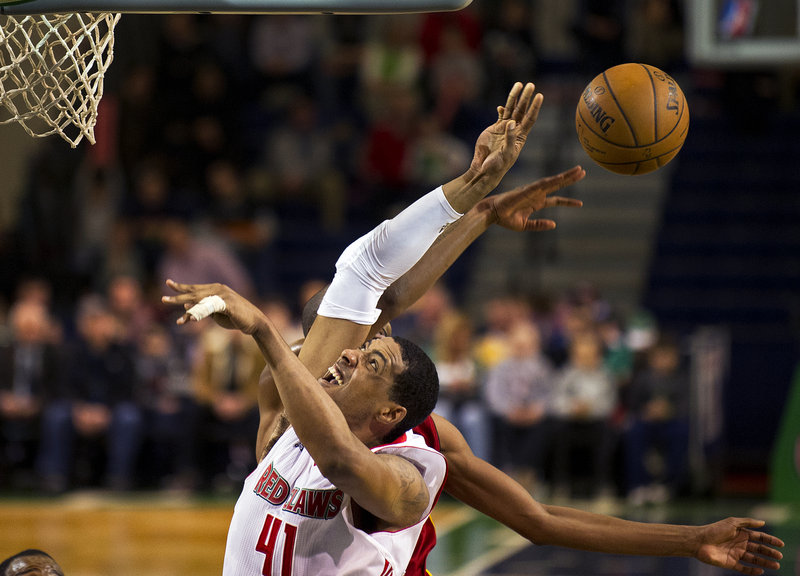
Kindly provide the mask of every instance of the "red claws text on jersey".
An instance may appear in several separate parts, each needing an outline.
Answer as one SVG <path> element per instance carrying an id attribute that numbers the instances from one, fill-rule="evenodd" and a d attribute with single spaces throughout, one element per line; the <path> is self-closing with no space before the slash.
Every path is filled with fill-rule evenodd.
<path id="1" fill-rule="evenodd" d="M 335 517 L 340 511 L 344 496 L 343 492 L 337 489 L 317 490 L 295 488 L 290 491 L 288 482 L 270 464 L 254 487 L 254 491 L 257 495 L 275 506 L 280 506 L 288 512 L 311 518 L 328 519 Z"/>

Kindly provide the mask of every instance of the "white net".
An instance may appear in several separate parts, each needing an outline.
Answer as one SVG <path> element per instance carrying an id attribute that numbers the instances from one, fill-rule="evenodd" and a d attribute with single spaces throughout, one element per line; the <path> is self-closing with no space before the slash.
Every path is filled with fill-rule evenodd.
<path id="1" fill-rule="evenodd" d="M 121 15 L 107 13 L 62 15 L 0 16 L 0 116 L 0 124 L 18 121 L 30 135 L 37 137 L 59 134 L 74 148 L 84 137 L 93 144 L 98 104 L 102 98 L 104 76 L 113 59 L 114 29 Z"/>

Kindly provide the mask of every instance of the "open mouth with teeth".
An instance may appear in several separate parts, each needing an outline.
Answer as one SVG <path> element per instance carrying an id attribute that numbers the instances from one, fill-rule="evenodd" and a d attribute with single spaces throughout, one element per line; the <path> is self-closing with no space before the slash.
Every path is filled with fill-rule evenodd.
<path id="1" fill-rule="evenodd" d="M 321 379 L 324 385 L 328 385 L 341 386 L 345 384 L 344 376 L 339 368 L 335 364 L 329 367 L 325 375 Z"/>

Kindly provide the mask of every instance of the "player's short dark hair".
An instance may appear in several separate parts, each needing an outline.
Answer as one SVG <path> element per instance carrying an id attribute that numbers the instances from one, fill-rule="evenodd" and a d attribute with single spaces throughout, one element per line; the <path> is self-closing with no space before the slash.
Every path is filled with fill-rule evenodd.
<path id="1" fill-rule="evenodd" d="M 30 556 L 45 556 L 52 559 L 52 556 L 42 550 L 36 549 L 26 549 L 7 558 L 0 563 L 0 576 L 5 576 L 13 561 L 19 557 Z"/>
<path id="2" fill-rule="evenodd" d="M 406 408 L 406 416 L 382 439 L 383 443 L 392 442 L 404 433 L 422 423 L 432 412 L 438 399 L 439 387 L 439 381 L 436 368 L 432 360 L 420 347 L 409 340 L 401 337 L 391 337 L 400 347 L 405 368 L 396 378 L 389 394 L 391 400 Z"/>
<path id="3" fill-rule="evenodd" d="M 330 284 L 328 284 L 312 296 L 304 306 L 301 318 L 303 333 L 306 337 L 317 316 L 318 309 L 325 295 Z"/>

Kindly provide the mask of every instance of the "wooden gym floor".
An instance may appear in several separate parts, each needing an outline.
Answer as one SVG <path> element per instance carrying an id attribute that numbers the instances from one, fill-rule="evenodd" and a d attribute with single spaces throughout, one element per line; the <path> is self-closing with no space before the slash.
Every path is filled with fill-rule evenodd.
<path id="1" fill-rule="evenodd" d="M 55 557 L 68 576 L 218 576 L 221 571 L 227 528 L 235 501 L 234 497 L 188 498 L 162 493 L 141 493 L 122 497 L 95 492 L 69 494 L 58 498 L 0 497 L 0 560 L 27 547 L 41 548 Z M 438 506 L 434 516 L 440 538 L 428 566 L 434 576 L 522 575 L 553 576 L 651 576 L 722 575 L 726 572 L 687 559 L 630 557 L 586 553 L 561 548 L 533 546 L 495 522 L 453 501 L 444 501 Z M 786 541 L 783 565 L 777 576 L 800 576 L 797 558 L 800 547 L 800 517 L 795 510 L 740 500 L 724 502 L 682 502 L 668 506 L 634 509 L 619 503 L 603 511 L 643 521 L 700 524 L 731 515 L 757 516 L 769 521 L 768 530 Z M 574 502 L 570 505 L 591 507 L 589 503 Z"/>

